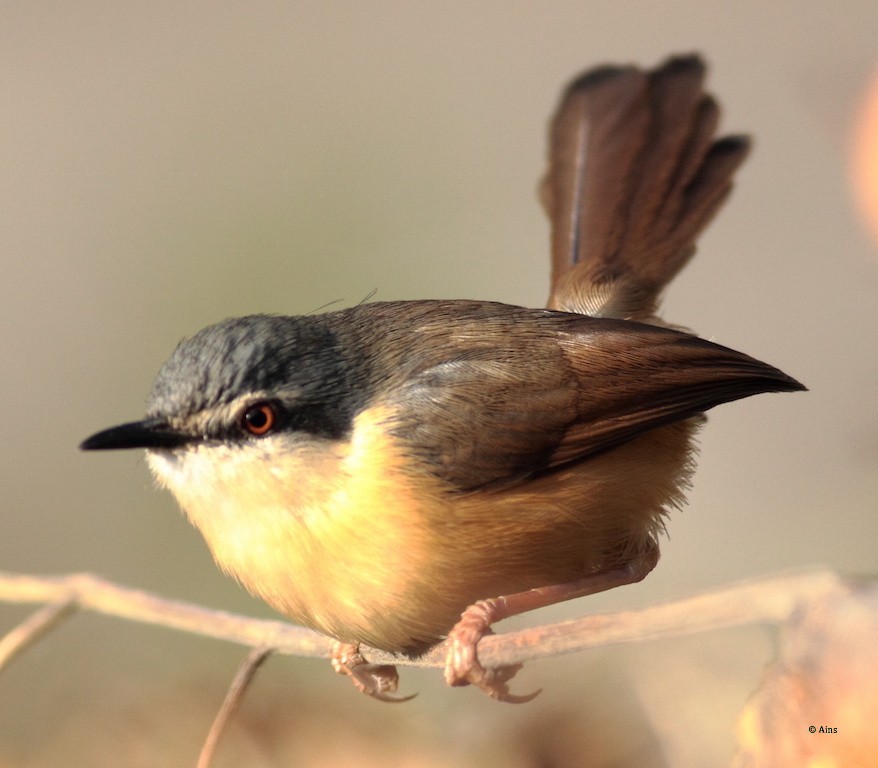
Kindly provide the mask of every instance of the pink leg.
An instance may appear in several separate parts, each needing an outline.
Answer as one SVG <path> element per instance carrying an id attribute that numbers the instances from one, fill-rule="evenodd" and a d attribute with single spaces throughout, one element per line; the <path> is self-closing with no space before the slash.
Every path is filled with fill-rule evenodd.
<path id="1" fill-rule="evenodd" d="M 574 582 L 537 588 L 523 592 L 479 601 L 467 608 L 448 636 L 449 649 L 445 669 L 445 678 L 450 686 L 475 684 L 493 698 L 513 703 L 523 703 L 535 697 L 539 691 L 526 696 L 517 696 L 510 693 L 506 684 L 521 667 L 521 665 L 485 670 L 478 661 L 476 650 L 479 640 L 488 633 L 493 623 L 518 614 L 571 599 L 597 593 L 616 587 L 640 581 L 655 567 L 659 557 L 659 548 L 654 542 L 643 554 L 620 567 L 594 573 Z"/>

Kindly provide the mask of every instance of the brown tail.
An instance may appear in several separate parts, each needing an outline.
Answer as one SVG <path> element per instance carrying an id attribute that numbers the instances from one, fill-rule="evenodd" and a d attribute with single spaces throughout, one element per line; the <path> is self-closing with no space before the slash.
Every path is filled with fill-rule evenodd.
<path id="1" fill-rule="evenodd" d="M 696 239 L 731 191 L 733 174 L 748 154 L 749 139 L 737 135 L 715 140 L 720 109 L 703 88 L 705 66 L 697 56 L 672 58 L 655 70 L 606 66 L 588 72 L 569 85 L 551 126 L 548 171 L 540 190 L 552 229 L 552 290 L 548 304 L 550 308 L 605 317 L 646 320 L 655 312 L 663 287 L 676 275 L 694 253 Z"/>

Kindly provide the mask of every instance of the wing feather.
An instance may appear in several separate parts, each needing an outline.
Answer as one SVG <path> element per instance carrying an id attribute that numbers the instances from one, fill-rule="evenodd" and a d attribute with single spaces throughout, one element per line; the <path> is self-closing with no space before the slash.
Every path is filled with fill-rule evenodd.
<path id="1" fill-rule="evenodd" d="M 432 470 L 458 490 L 510 485 L 613 448 L 655 428 L 699 414 L 719 404 L 763 392 L 802 389 L 798 383 L 775 368 L 736 351 L 675 330 L 632 322 L 490 304 L 457 302 L 445 320 L 419 328 L 415 335 L 424 351 L 416 370 L 401 371 L 399 386 L 388 389 L 387 402 L 397 417 L 393 429 Z M 478 314 L 468 322 L 466 306 Z"/>

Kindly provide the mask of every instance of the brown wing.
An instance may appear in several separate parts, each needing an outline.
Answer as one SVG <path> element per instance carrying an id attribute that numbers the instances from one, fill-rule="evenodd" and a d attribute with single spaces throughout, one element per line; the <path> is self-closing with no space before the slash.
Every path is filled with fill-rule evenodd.
<path id="1" fill-rule="evenodd" d="M 484 304 L 493 314 L 457 332 L 454 319 L 419 332 L 431 361 L 416 373 L 407 373 L 387 397 L 399 419 L 394 429 L 434 472 L 460 490 L 511 484 L 620 445 L 655 427 L 693 416 L 719 404 L 762 392 L 802 389 L 800 385 L 780 371 L 743 354 L 680 332 L 631 322 Z M 453 316 L 461 319 L 463 310 L 458 304 Z"/>
<path id="2" fill-rule="evenodd" d="M 552 226 L 552 288 L 549 307 L 605 317 L 644 319 L 653 314 L 661 291 L 694 254 L 695 240 L 730 192 L 733 174 L 748 153 L 749 143 L 743 136 L 714 140 L 719 114 L 716 102 L 703 89 L 705 66 L 696 56 L 673 58 L 651 72 L 632 67 L 603 67 L 584 74 L 567 88 L 551 126 L 548 170 L 542 186 L 542 198 Z"/>

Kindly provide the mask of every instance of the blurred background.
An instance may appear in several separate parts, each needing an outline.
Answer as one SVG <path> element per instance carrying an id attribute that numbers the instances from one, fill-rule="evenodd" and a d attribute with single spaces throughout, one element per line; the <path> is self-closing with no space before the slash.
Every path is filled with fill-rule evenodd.
<path id="1" fill-rule="evenodd" d="M 544 162 L 546 124 L 562 86 L 581 69 L 609 61 L 654 65 L 671 53 L 700 51 L 710 63 L 709 85 L 724 107 L 723 130 L 753 134 L 756 144 L 729 204 L 702 239 L 698 255 L 665 297 L 664 317 L 776 365 L 808 385 L 809 394 L 759 397 L 717 408 L 702 433 L 700 462 L 688 508 L 673 518 L 659 568 L 643 583 L 528 616 L 524 624 L 648 605 L 746 578 L 814 565 L 874 573 L 878 535 L 878 244 L 876 160 L 878 83 L 878 7 L 873 0 L 798 3 L 600 2 L 508 3 L 160 2 L 4 3 L 0 8 L 0 398 L 0 569 L 37 575 L 86 571 L 172 597 L 259 616 L 273 615 L 215 569 L 202 541 L 165 494 L 154 490 L 141 454 L 80 454 L 76 444 L 94 430 L 139 417 L 153 376 L 180 338 L 224 317 L 255 312 L 300 313 L 376 298 L 478 298 L 540 306 L 548 288 L 548 228 L 534 193 Z M 262 669 L 217 765 L 722 765 L 734 752 L 736 717 L 773 655 L 773 632 L 752 627 L 677 640 L 606 649 L 527 665 L 515 690 L 545 689 L 526 707 L 499 706 L 474 690 L 446 690 L 438 672 L 402 670 L 402 692 L 421 692 L 414 702 L 393 708 L 364 699 L 322 661 L 274 658 Z M 13 663 L 0 678 L 0 765 L 192 765 L 243 648 L 82 613 Z M 24 618 L 31 607 L 0 605 L 0 634 Z"/>

